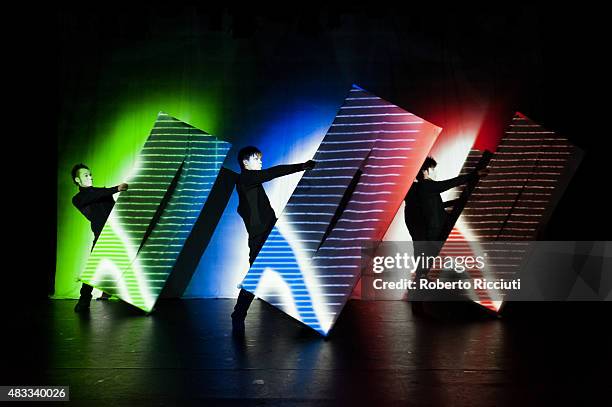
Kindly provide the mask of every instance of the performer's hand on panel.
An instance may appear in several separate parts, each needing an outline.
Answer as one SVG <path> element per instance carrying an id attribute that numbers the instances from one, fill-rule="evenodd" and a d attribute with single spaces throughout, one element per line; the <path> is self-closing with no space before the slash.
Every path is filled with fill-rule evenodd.
<path id="1" fill-rule="evenodd" d="M 303 163 L 303 169 L 305 170 L 309 170 L 314 168 L 316 164 L 317 163 L 313 160 L 306 161 L 308 162 Z"/>
<path id="2" fill-rule="evenodd" d="M 490 172 L 489 169 L 485 168 L 478 170 L 477 173 L 479 178 L 483 178 L 487 176 L 489 173 Z"/>
<path id="3" fill-rule="evenodd" d="M 122 183 L 118 185 L 118 191 L 120 192 L 127 191 L 128 189 L 128 184 L 126 183 Z"/>

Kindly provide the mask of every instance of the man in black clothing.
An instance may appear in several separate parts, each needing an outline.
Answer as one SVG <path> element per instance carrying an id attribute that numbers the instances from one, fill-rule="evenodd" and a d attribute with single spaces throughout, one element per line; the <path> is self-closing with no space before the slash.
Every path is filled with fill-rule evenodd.
<path id="1" fill-rule="evenodd" d="M 312 160 L 302 163 L 287 165 L 279 165 L 262 170 L 262 152 L 251 145 L 240 150 L 238 154 L 238 161 L 241 168 L 241 172 L 236 181 L 236 188 L 239 198 L 238 212 L 243 220 L 249 236 L 248 242 L 249 248 L 249 262 L 251 266 L 274 225 L 277 219 L 262 184 L 275 178 L 301 171 L 314 168 L 316 162 Z M 244 321 L 249 307 L 254 298 L 253 294 L 245 290 L 241 289 L 231 317 L 234 334 L 244 334 Z"/>
<path id="2" fill-rule="evenodd" d="M 111 188 L 99 188 L 93 187 L 93 178 L 90 170 L 85 164 L 77 164 L 72 169 L 71 174 L 73 182 L 79 187 L 79 191 L 72 199 L 73 205 L 91 222 L 91 229 L 94 235 L 94 240 L 92 246 L 92 250 L 114 205 L 113 194 L 128 190 L 128 184 L 123 183 Z M 83 283 L 80 292 L 80 297 L 75 307 L 75 312 L 85 311 L 89 308 L 93 287 L 87 284 Z M 102 294 L 107 298 L 106 294 Z"/>
<path id="3" fill-rule="evenodd" d="M 434 170 L 438 163 L 431 157 L 427 157 L 417 176 L 417 181 L 413 183 L 405 198 L 405 221 L 415 246 L 415 256 L 422 253 L 426 256 L 436 256 L 441 248 L 440 244 L 446 239 L 445 233 L 448 225 L 448 214 L 444 208 L 454 205 L 454 201 L 443 202 L 439 194 L 454 187 L 468 183 L 488 174 L 488 170 L 484 169 L 442 181 L 435 181 Z M 427 273 L 427 269 L 418 269 L 416 278 L 420 278 Z"/>

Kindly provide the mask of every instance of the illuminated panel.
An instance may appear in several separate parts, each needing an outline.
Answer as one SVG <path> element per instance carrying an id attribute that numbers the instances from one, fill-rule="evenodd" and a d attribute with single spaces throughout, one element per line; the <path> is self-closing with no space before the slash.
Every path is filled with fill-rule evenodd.
<path id="1" fill-rule="evenodd" d="M 473 170 L 483 154 L 480 150 L 470 149 L 474 142 L 474 138 L 462 133 L 451 134 L 445 129 L 437 139 L 429 155 L 435 158 L 438 162 L 436 169 L 437 179 L 448 179 Z M 403 203 L 384 236 L 382 241 L 408 241 L 413 240 L 405 224 L 405 208 Z M 461 194 L 465 186 L 461 185 L 446 191 L 441 194 L 443 201 L 456 200 Z M 384 300 L 400 300 L 407 294 L 400 290 L 384 290 Z M 356 285 L 350 299 L 369 299 L 362 296 L 362 285 L 361 279 Z M 410 272 L 404 269 L 401 278 L 411 278 Z M 378 292 L 376 298 L 380 298 L 383 292 Z"/>
<path id="2" fill-rule="evenodd" d="M 222 164 L 230 148 L 230 144 L 165 114 L 160 112 L 153 128 L 138 158 L 138 163 L 129 180 L 129 190 L 120 194 L 80 277 L 82 281 L 110 294 L 114 294 L 123 300 L 147 312 L 151 311 L 195 222 L 198 218 Z"/>
<path id="3" fill-rule="evenodd" d="M 484 278 L 511 278 L 524 260 L 525 249 L 521 249 L 520 241 L 536 240 L 570 180 L 582 156 L 582 151 L 574 146 L 566 139 L 538 125 L 520 113 L 516 113 L 488 166 L 491 174 L 479 182 L 457 222 L 448 240 L 448 244 L 442 248 L 441 255 L 456 251 L 457 243 L 464 242 L 464 255 L 486 252 L 486 242 L 501 241 L 516 241 L 517 245 L 507 251 L 499 251 L 490 255 L 487 261 L 488 265 L 482 272 Z M 475 292 L 472 299 L 496 313 L 503 303 L 491 292 Z M 466 247 L 474 244 L 480 247 Z"/>
<path id="4" fill-rule="evenodd" d="M 440 128 L 354 85 L 314 157 L 318 166 L 303 176 L 271 233 L 242 283 L 242 287 L 324 335 L 329 332 L 351 293 L 360 275 L 361 244 L 382 239 L 426 156 L 440 132 Z"/>
<path id="5" fill-rule="evenodd" d="M 477 149 L 471 149 L 468 154 L 460 171 L 459 175 L 465 175 L 475 170 L 476 167 L 483 155 L 483 152 Z M 450 200 L 454 200 L 459 198 L 465 188 L 465 184 L 455 187 L 448 191 L 448 199 L 444 199 L 444 201 Z M 437 177 L 440 179 L 447 179 L 445 178 Z"/>

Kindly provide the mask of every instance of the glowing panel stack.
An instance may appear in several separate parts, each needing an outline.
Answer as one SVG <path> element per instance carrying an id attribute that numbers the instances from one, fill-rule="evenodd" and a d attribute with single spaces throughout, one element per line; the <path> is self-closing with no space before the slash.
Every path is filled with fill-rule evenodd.
<path id="1" fill-rule="evenodd" d="M 140 155 L 136 167 L 128 181 L 129 189 L 120 194 L 80 277 L 82 281 L 110 294 L 116 295 L 123 300 L 147 312 L 151 311 L 174 266 L 175 262 L 205 203 L 229 149 L 230 144 L 165 114 L 160 112 Z"/>
<path id="2" fill-rule="evenodd" d="M 515 241 L 516 245 L 504 250 L 489 254 L 487 267 L 472 278 L 511 278 L 520 267 L 525 255 L 525 245 L 521 246 L 521 242 L 536 240 L 546 223 L 580 162 L 582 151 L 574 146 L 566 139 L 532 121 L 520 113 L 516 113 L 488 166 L 490 172 L 489 176 L 479 181 L 440 254 L 456 253 L 461 248 L 465 254 L 486 253 L 487 242 Z M 496 313 L 504 302 L 491 291 L 474 292 L 473 300 Z M 468 249 L 464 245 L 479 245 Z"/>
<path id="3" fill-rule="evenodd" d="M 402 202 L 420 167 L 440 132 L 440 128 L 354 85 L 314 157 L 318 165 L 303 176 L 242 284 L 243 288 L 251 292 L 322 334 L 327 335 L 340 313 L 360 276 L 361 248 L 363 243 L 382 239 Z"/>

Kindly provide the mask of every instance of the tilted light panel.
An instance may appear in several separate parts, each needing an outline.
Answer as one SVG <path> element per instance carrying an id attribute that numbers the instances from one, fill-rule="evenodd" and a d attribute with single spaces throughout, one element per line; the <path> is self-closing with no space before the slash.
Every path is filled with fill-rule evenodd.
<path id="1" fill-rule="evenodd" d="M 480 181 L 471 195 L 446 244 L 441 251 L 441 255 L 461 243 L 479 246 L 469 248 L 464 246 L 466 252 L 479 253 L 488 252 L 487 267 L 481 272 L 485 278 L 498 278 L 511 279 L 519 269 L 526 255 L 527 242 L 536 240 L 573 175 L 582 156 L 582 151 L 571 144 L 569 140 L 537 124 L 520 113 L 516 113 L 488 166 L 490 174 Z M 503 296 L 491 291 L 481 290 L 472 296 L 476 302 L 495 312 L 499 311 L 503 303 Z M 504 251 L 493 242 L 513 241 Z M 490 253 L 486 247 L 496 247 Z"/>
<path id="2" fill-rule="evenodd" d="M 138 164 L 129 181 L 129 190 L 120 194 L 80 277 L 82 281 L 110 294 L 116 295 L 123 300 L 147 312 L 151 311 L 174 266 L 175 262 L 201 211 L 231 145 L 164 113 L 160 113 L 138 159 Z"/>
<path id="3" fill-rule="evenodd" d="M 242 283 L 242 287 L 324 335 L 328 334 L 360 277 L 361 249 L 364 243 L 382 239 L 426 156 L 440 132 L 440 128 L 354 85 L 314 157 L 317 167 L 305 173 L 276 224 Z"/>

